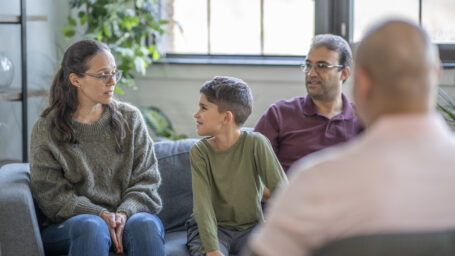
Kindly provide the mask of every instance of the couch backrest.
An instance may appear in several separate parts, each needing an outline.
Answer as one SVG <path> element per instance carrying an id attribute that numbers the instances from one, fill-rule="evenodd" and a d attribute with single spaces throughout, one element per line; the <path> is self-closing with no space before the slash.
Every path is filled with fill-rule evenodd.
<path id="1" fill-rule="evenodd" d="M 345 238 L 327 243 L 315 251 L 310 255 L 315 256 L 341 256 L 345 255 L 354 256 L 365 256 L 363 255 L 374 256 L 403 255 L 424 256 L 434 256 L 432 255 L 444 256 L 455 255 L 455 230 L 446 230 L 429 232 L 413 233 L 392 233 L 365 235 L 350 237 Z"/>
<path id="2" fill-rule="evenodd" d="M 189 158 L 189 153 L 191 148 L 199 139 L 182 139 L 184 140 L 159 142 L 154 144 L 155 151 L 162 180 L 162 184 L 158 190 L 163 202 L 163 207 L 161 211 L 158 215 L 161 219 L 165 228 L 166 232 L 168 232 L 184 230 L 184 223 L 189 218 L 193 211 L 192 185 L 191 172 L 191 168 Z"/>

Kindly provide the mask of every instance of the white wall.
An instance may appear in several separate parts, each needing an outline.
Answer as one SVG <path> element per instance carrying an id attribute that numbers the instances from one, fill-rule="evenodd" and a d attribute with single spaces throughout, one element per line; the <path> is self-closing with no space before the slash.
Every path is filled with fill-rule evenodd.
<path id="1" fill-rule="evenodd" d="M 197 136 L 195 129 L 195 120 L 193 116 L 198 107 L 199 91 L 205 81 L 209 80 L 216 75 L 234 76 L 242 79 L 249 84 L 252 90 L 254 100 L 253 113 L 247 121 L 246 126 L 253 126 L 256 121 L 270 103 L 283 98 L 289 98 L 294 96 L 303 94 L 305 91 L 303 84 L 303 73 L 298 72 L 298 67 L 271 67 L 249 66 L 215 65 L 180 65 L 158 64 L 152 66 L 148 71 L 146 77 L 137 77 L 136 83 L 138 88 L 136 91 L 129 89 L 126 90 L 125 96 L 119 97 L 138 106 L 157 106 L 169 117 L 176 131 L 192 137 Z"/>
<path id="2" fill-rule="evenodd" d="M 254 101 L 253 113 L 244 125 L 252 127 L 269 105 L 278 100 L 290 98 L 306 94 L 303 73 L 299 71 L 298 67 L 254 66 L 210 65 L 197 65 L 157 64 L 150 67 L 145 77 L 136 76 L 137 90 L 126 89 L 124 96 L 118 97 L 137 106 L 157 106 L 169 117 L 176 131 L 192 137 L 196 137 L 194 113 L 197 109 L 199 97 L 199 90 L 204 82 L 217 75 L 226 75 L 238 77 L 248 83 L 252 90 Z M 441 83 L 454 87 L 455 70 L 447 70 L 443 72 Z M 350 99 L 351 97 L 352 81 L 348 80 L 342 89 Z"/>

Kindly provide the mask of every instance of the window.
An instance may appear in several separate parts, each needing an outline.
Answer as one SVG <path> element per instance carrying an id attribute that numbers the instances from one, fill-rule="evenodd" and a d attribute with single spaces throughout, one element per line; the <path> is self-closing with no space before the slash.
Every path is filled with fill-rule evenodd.
<path id="1" fill-rule="evenodd" d="M 354 0 L 354 20 L 353 41 L 356 42 L 360 41 L 367 29 L 373 24 L 379 21 L 390 17 L 399 18 L 404 18 L 409 19 L 417 23 L 419 22 L 419 2 L 415 0 L 384 0 L 380 1 L 362 0 Z"/>
<path id="2" fill-rule="evenodd" d="M 455 62 L 455 20 L 454 16 L 455 10 L 455 1 L 451 0 L 384 0 L 380 1 L 358 0 L 353 0 L 353 42 L 359 41 L 362 37 L 366 29 L 379 20 L 381 20 L 392 17 L 399 18 L 407 18 L 421 25 L 427 32 L 433 42 L 439 45 L 440 55 L 443 62 Z M 445 65 L 448 67 L 451 65 Z"/>
<path id="3" fill-rule="evenodd" d="M 440 43 L 444 44 L 451 43 L 455 43 L 455 0 L 422 0 L 422 24 L 429 34 L 432 40 L 436 43 Z"/>
<path id="4" fill-rule="evenodd" d="M 314 0 L 195 0 L 191 1 L 183 0 L 167 0 L 167 6 L 169 17 L 169 33 L 166 45 L 167 53 L 187 54 L 224 55 L 290 55 L 301 56 L 306 54 L 310 44 L 310 40 L 314 34 L 314 22 L 315 4 Z"/>
<path id="5" fill-rule="evenodd" d="M 166 49 L 168 56 L 175 55 L 183 63 L 244 64 L 252 58 L 262 58 L 258 61 L 247 62 L 262 65 L 267 64 L 274 65 L 275 61 L 280 58 L 279 65 L 298 65 L 301 61 L 301 57 L 307 53 L 314 34 L 330 33 L 340 35 L 352 43 L 358 42 L 372 24 L 382 19 L 394 17 L 409 19 L 423 26 L 427 31 L 434 42 L 438 44 L 443 62 L 455 62 L 455 1 L 451 0 L 384 0 L 380 1 L 362 0 L 195 0 L 191 1 L 183 0 L 161 0 L 166 2 L 170 21 Z"/>
<path id="6" fill-rule="evenodd" d="M 436 43 L 451 43 L 455 42 L 455 20 L 453 16 L 455 12 L 455 1 L 451 0 L 422 0 L 421 2 L 417 0 L 383 0 L 379 2 L 364 0 L 354 0 L 354 33 L 353 38 L 355 42 L 360 40 L 366 28 L 376 21 L 390 17 L 406 18 L 422 25 L 429 34 L 431 39 Z M 420 9 L 421 7 L 421 17 L 419 17 Z"/>

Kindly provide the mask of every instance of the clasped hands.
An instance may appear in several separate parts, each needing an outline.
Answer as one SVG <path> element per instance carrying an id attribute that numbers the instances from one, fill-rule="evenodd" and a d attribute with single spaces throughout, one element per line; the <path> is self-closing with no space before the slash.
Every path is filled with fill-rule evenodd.
<path id="1" fill-rule="evenodd" d="M 115 213 L 107 211 L 103 211 L 100 215 L 100 216 L 107 224 L 109 229 L 110 235 L 116 249 L 116 253 L 120 254 L 124 253 L 123 248 L 122 238 L 124 229 L 128 216 L 124 213 L 123 212 Z"/>

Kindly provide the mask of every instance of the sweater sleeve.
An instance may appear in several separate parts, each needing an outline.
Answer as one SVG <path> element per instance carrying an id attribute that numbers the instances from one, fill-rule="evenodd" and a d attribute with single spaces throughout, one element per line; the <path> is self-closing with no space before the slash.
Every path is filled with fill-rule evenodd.
<path id="1" fill-rule="evenodd" d="M 278 111 L 276 106 L 272 105 L 266 110 L 259 120 L 255 126 L 254 131 L 262 134 L 269 139 L 275 154 L 278 155 L 279 151 L 279 140 L 280 128 L 279 124 L 280 124 Z"/>
<path id="2" fill-rule="evenodd" d="M 102 211 L 107 209 L 93 203 L 86 196 L 78 196 L 75 191 L 72 184 L 64 177 L 64 172 L 62 167 L 58 160 L 58 153 L 61 150 L 54 144 L 50 143 L 49 130 L 39 121 L 34 127 L 32 131 L 31 142 L 31 157 L 30 161 L 31 169 L 31 187 L 35 198 L 40 208 L 47 217 L 52 221 L 57 223 L 79 214 L 90 214 L 99 215 Z"/>
<path id="3" fill-rule="evenodd" d="M 260 134 L 257 134 L 257 137 L 254 155 L 256 164 L 258 168 L 259 175 L 264 184 L 272 193 L 281 182 L 287 183 L 288 181 L 286 176 L 280 164 L 277 159 L 269 142 L 265 137 Z"/>
<path id="4" fill-rule="evenodd" d="M 152 140 L 148 133 L 146 125 L 138 109 L 135 113 L 133 126 L 134 146 L 133 166 L 128 188 L 122 193 L 122 200 L 116 212 L 125 212 L 130 217 L 136 213 L 141 212 L 145 212 L 156 213 L 160 211 L 162 207 L 162 203 L 158 191 L 161 181 L 157 160 L 154 151 Z"/>
<path id="5" fill-rule="evenodd" d="M 210 182 L 207 170 L 208 167 L 203 156 L 195 144 L 190 152 L 190 159 L 192 171 L 193 203 L 194 201 L 194 216 L 196 220 L 202 243 L 201 251 L 204 253 L 214 250 L 218 250 L 217 222 L 215 213 L 213 208 L 211 194 Z"/>

